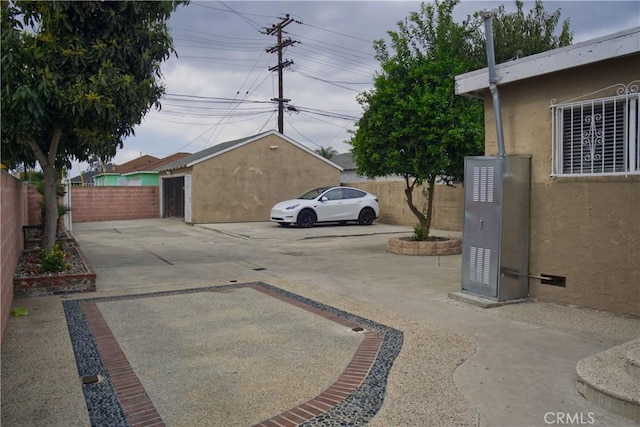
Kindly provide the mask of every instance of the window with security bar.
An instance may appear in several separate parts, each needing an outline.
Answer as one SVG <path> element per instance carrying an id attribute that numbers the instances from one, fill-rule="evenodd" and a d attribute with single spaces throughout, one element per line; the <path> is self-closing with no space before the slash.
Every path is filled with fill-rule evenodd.
<path id="1" fill-rule="evenodd" d="M 619 175 L 640 174 L 640 138 L 638 81 L 628 85 L 615 85 L 616 95 L 603 98 L 569 102 L 561 104 L 552 104 L 554 140 L 554 158 L 552 176 Z"/>

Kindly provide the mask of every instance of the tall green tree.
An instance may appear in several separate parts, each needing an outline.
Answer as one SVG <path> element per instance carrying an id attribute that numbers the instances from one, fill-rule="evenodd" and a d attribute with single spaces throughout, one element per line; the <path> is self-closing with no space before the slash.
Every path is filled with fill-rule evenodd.
<path id="1" fill-rule="evenodd" d="M 472 65 L 465 53 L 470 50 L 468 29 L 453 20 L 452 13 L 457 0 L 446 0 L 441 2 L 423 3 L 420 12 L 414 12 L 404 21 L 398 23 L 398 31 L 388 31 L 391 42 L 391 49 L 381 40 L 375 42 L 376 55 L 381 65 L 381 70 L 374 80 L 374 89 L 359 95 L 358 101 L 365 110 L 350 141 L 359 173 L 371 178 L 397 174 L 404 178 L 406 199 L 410 210 L 418 220 L 422 239 L 428 239 L 432 220 L 434 190 L 437 177 L 450 184 L 462 178 L 464 156 L 482 153 L 483 128 L 483 106 L 476 100 L 455 96 L 454 84 L 456 75 L 468 71 Z M 427 206 L 422 210 L 414 201 L 414 190 L 424 184 L 427 188 Z"/>
<path id="2" fill-rule="evenodd" d="M 487 65 L 483 22 L 480 11 L 459 24 L 455 22 L 452 15 L 458 0 L 437 0 L 431 3 L 423 3 L 419 12 L 413 12 L 404 21 L 398 22 L 398 31 L 389 31 L 390 47 L 381 39 L 373 44 L 382 70 L 375 76 L 373 90 L 359 94 L 358 101 L 365 110 L 350 141 L 359 173 L 371 178 L 395 174 L 404 177 L 406 199 L 410 210 L 417 218 L 420 229 L 419 237 L 428 241 L 433 214 L 433 199 L 436 180 L 440 179 L 447 185 L 463 180 L 464 156 L 483 154 L 484 142 L 484 121 L 482 104 L 476 100 L 455 96 L 455 76 Z M 547 13 L 540 0 L 536 2 L 533 10 L 525 16 L 522 2 L 516 1 L 517 12 L 507 14 L 503 5 L 494 12 L 493 24 L 497 63 L 514 58 L 519 50 L 521 55 L 529 55 L 569 44 L 572 38 L 568 21 L 564 21 L 560 35 L 555 35 L 561 12 Z M 422 208 L 414 203 L 414 190 L 423 184 L 427 190 L 427 204 Z"/>
<path id="3" fill-rule="evenodd" d="M 95 156 L 102 158 L 113 157 L 125 138 L 134 133 L 134 128 L 152 107 L 159 107 L 164 88 L 159 80 L 161 76 L 160 64 L 174 52 L 172 39 L 167 26 L 168 17 L 183 1 L 2 1 L 1 77 L 2 161 L 8 168 L 21 162 L 33 166 L 38 162 L 43 171 L 45 183 L 45 207 L 43 249 L 50 250 L 55 242 L 57 215 L 56 191 L 63 167 L 69 167 L 72 159 L 83 161 Z"/>
<path id="4" fill-rule="evenodd" d="M 495 9 L 492 21 L 495 57 L 497 64 L 519 58 L 570 45 L 573 39 L 573 34 L 570 29 L 570 19 L 562 20 L 561 28 L 558 32 L 561 15 L 561 8 L 549 13 L 545 8 L 541 0 L 536 0 L 532 9 L 525 13 L 523 1 L 515 0 L 516 12 L 507 13 L 504 4 Z M 487 66 L 484 27 L 484 20 L 481 12 L 477 12 L 472 16 L 468 17 L 466 24 L 472 28 L 472 42 L 473 50 L 471 54 L 477 62 L 477 68 Z"/>
<path id="5" fill-rule="evenodd" d="M 339 153 L 332 147 L 330 146 L 328 147 L 321 147 L 315 150 L 313 151 L 326 159 L 330 159 Z"/>

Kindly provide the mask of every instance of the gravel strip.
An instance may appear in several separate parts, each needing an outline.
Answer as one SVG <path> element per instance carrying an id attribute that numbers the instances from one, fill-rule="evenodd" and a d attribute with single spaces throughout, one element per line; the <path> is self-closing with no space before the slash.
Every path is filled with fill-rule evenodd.
<path id="1" fill-rule="evenodd" d="M 469 336 L 440 325 L 410 320 L 403 316 L 346 296 L 323 292 L 314 287 L 270 276 L 269 283 L 280 288 L 298 294 L 304 295 L 316 301 L 380 323 L 401 331 L 403 335 L 402 349 L 395 361 L 387 380 L 384 401 L 377 413 L 366 425 L 374 427 L 405 426 L 479 426 L 479 411 L 462 395 L 453 382 L 453 374 L 456 368 L 475 353 L 475 343 Z"/>
<path id="2" fill-rule="evenodd" d="M 237 284 L 132 295 L 82 299 L 63 302 L 71 339 L 78 366 L 79 376 L 99 374 L 104 378 L 102 382 L 83 386 L 92 425 L 127 425 L 126 418 L 111 384 L 107 372 L 83 317 L 80 306 L 82 301 L 104 302 L 135 298 L 147 298 L 243 287 L 248 286 L 260 286 L 313 307 L 359 323 L 368 328 L 379 332 L 384 337 L 381 349 L 372 368 L 362 385 L 340 405 L 308 422 L 308 426 L 363 425 L 368 423 L 381 407 L 385 397 L 386 385 L 390 370 L 403 345 L 403 335 L 401 331 L 282 289 L 260 282 L 255 283 Z"/>

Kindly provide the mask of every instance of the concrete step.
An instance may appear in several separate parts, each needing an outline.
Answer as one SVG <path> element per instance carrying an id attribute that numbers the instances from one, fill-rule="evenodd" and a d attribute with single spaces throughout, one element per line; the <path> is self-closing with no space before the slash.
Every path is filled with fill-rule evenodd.
<path id="1" fill-rule="evenodd" d="M 594 355 L 580 361 L 576 366 L 577 380 L 576 386 L 578 392 L 589 401 L 609 411 L 625 417 L 640 424 L 640 378 L 638 374 L 640 367 L 638 360 L 640 356 L 640 339 L 637 339 Z"/>

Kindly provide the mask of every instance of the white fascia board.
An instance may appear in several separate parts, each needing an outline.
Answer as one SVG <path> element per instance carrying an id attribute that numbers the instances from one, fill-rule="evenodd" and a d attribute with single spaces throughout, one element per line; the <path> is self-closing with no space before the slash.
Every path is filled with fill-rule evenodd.
<path id="1" fill-rule="evenodd" d="M 496 70 L 499 80 L 498 85 L 504 84 L 564 70 L 601 61 L 638 53 L 640 52 L 640 27 L 635 27 L 630 29 L 595 39 L 496 65 Z M 486 68 L 455 76 L 455 91 L 456 95 L 472 94 L 489 88 L 489 81 L 488 68 Z"/>
<path id="2" fill-rule="evenodd" d="M 195 165 L 208 160 L 222 154 L 226 153 L 235 149 L 243 146 L 255 141 L 259 139 L 275 133 L 275 131 L 270 131 L 272 132 L 257 135 L 253 138 L 248 139 L 240 143 L 231 146 L 223 150 L 217 151 L 209 155 L 195 160 L 183 166 L 184 167 L 191 167 Z"/>
<path id="3" fill-rule="evenodd" d="M 130 176 L 136 174 L 149 174 L 153 173 L 158 174 L 158 172 L 156 171 L 136 171 L 128 173 L 122 174 L 120 175 L 125 177 L 128 176 Z"/>

